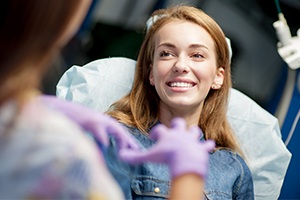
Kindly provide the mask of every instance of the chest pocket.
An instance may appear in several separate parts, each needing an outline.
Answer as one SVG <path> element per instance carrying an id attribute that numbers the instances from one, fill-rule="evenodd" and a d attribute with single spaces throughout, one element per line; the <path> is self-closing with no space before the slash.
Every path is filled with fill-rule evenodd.
<path id="1" fill-rule="evenodd" d="M 169 182 L 164 180 L 160 180 L 156 178 L 154 178 L 150 176 L 137 176 L 132 180 L 131 184 L 131 188 L 133 192 L 133 196 L 136 196 L 137 199 L 139 199 L 139 197 L 143 197 L 144 200 L 146 196 L 151 197 L 157 197 L 154 199 L 160 199 L 158 198 L 164 199 L 168 198 L 168 193 L 170 186 Z"/>
<path id="2" fill-rule="evenodd" d="M 216 191 L 204 191 L 204 199 L 207 200 L 230 200 L 234 199 L 232 197 L 232 195 L 222 192 Z"/>

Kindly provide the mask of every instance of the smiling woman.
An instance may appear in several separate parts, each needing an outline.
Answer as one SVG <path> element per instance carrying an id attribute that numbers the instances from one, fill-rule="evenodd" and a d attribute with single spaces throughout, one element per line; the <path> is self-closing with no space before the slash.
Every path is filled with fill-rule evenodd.
<path id="1" fill-rule="evenodd" d="M 210 154 L 209 168 L 204 191 L 205 197 L 209 199 L 254 199 L 252 174 L 242 156 L 243 155 L 234 137 L 226 116 L 228 94 L 231 87 L 230 59 L 228 46 L 223 32 L 217 23 L 201 10 L 188 6 L 178 6 L 155 11 L 148 22 L 148 29 L 141 47 L 137 61 L 133 86 L 129 94 L 112 105 L 108 113 L 125 125 L 142 147 L 149 149 L 155 142 L 149 138 L 149 132 L 157 124 L 162 124 L 169 127 L 172 119 L 177 117 L 184 118 L 188 127 L 196 125 L 203 130 L 204 136 L 198 140 L 213 139 L 217 146 L 214 152 Z M 112 144 L 110 152 L 106 157 L 107 163 L 122 187 L 127 199 L 136 198 L 140 199 L 168 197 L 171 183 L 168 166 L 150 163 L 141 164 L 134 172 L 130 171 L 130 167 L 124 163 L 122 165 L 111 152 L 115 148 Z M 135 175 L 129 178 L 123 178 L 132 173 Z M 183 186 L 182 190 L 189 189 Z"/>
<path id="2" fill-rule="evenodd" d="M 155 87 L 161 101 L 160 108 L 160 121 L 167 124 L 171 119 L 180 114 L 177 114 L 178 105 L 192 116 L 194 112 L 195 116 L 188 121 L 189 125 L 198 123 L 203 105 L 205 99 L 211 87 L 218 89 L 222 86 L 224 77 L 224 67 L 217 68 L 214 44 L 212 37 L 201 27 L 195 23 L 179 20 L 166 23 L 156 34 L 155 41 L 155 48 L 153 62 L 149 76 L 150 84 Z M 171 113 L 169 107 L 173 107 Z"/>

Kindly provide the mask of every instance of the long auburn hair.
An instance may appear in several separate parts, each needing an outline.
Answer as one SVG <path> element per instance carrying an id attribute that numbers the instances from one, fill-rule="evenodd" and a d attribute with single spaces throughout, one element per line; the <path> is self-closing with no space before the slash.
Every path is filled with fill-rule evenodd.
<path id="1" fill-rule="evenodd" d="M 147 131 L 158 121 L 159 105 L 160 99 L 155 89 L 150 83 L 149 76 L 153 59 L 155 46 L 154 39 L 156 32 L 167 23 L 174 20 L 178 20 L 188 21 L 197 24 L 206 30 L 211 36 L 214 42 L 216 52 L 217 68 L 224 68 L 224 81 L 222 87 L 217 90 L 210 90 L 205 100 L 198 125 L 203 130 L 206 139 L 213 139 L 216 143 L 217 147 L 224 148 L 229 148 L 242 154 L 238 145 L 235 139 L 231 128 L 226 117 L 229 91 L 232 85 L 231 78 L 229 52 L 228 45 L 223 32 L 217 23 L 210 17 L 200 9 L 190 6 L 177 6 L 169 8 L 157 10 L 151 16 L 158 16 L 158 18 L 147 31 L 138 56 L 135 72 L 135 75 L 132 89 L 129 94 L 113 104 L 107 113 L 121 122 L 129 126 L 134 126 L 141 130 L 144 134 L 148 134 Z"/>
<path id="2" fill-rule="evenodd" d="M 2 0 L 1 0 L 0 5 L 0 92 L 0 106 L 9 99 L 14 99 L 18 101 L 24 93 L 33 89 L 39 89 L 41 80 L 50 65 L 48 64 L 53 57 L 57 54 L 63 45 L 60 41 L 64 32 L 82 4 L 79 3 L 86 0 Z"/>

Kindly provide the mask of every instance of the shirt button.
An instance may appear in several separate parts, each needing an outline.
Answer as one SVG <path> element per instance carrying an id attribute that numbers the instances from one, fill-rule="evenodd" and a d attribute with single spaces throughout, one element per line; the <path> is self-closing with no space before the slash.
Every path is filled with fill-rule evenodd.
<path id="1" fill-rule="evenodd" d="M 157 186 L 154 190 L 155 193 L 159 193 L 160 191 L 160 190 Z"/>

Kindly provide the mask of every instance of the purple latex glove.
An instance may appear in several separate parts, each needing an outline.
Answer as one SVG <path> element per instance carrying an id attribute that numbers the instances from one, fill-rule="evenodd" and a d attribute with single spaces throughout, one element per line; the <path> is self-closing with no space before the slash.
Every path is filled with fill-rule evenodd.
<path id="1" fill-rule="evenodd" d="M 184 119 L 178 118 L 172 120 L 170 129 L 165 126 L 161 124 L 156 126 L 152 128 L 150 135 L 151 139 L 158 141 L 149 149 L 145 151 L 137 150 L 132 150 L 124 149 L 119 152 L 121 159 L 130 163 L 135 164 L 139 164 L 145 162 L 151 162 L 164 163 L 168 165 L 170 169 L 171 175 L 173 178 L 187 173 L 195 173 L 201 176 L 201 177 L 205 177 L 207 172 L 209 157 L 209 151 L 213 150 L 215 146 L 214 141 L 208 140 L 209 141 L 200 142 L 199 139 L 202 133 L 201 129 L 197 126 L 187 129 Z"/>
<path id="2" fill-rule="evenodd" d="M 116 139 L 117 143 L 119 149 L 126 148 L 135 149 L 139 149 L 140 147 L 124 128 L 124 127 L 113 118 L 109 116 L 78 104 L 61 99 L 60 99 L 55 96 L 47 95 L 43 95 L 39 97 L 41 101 L 50 107 L 56 109 L 64 114 L 80 126 L 85 130 L 91 132 L 95 137 L 99 141 L 106 146 L 110 145 L 109 144 L 108 134 L 112 135 Z"/>

